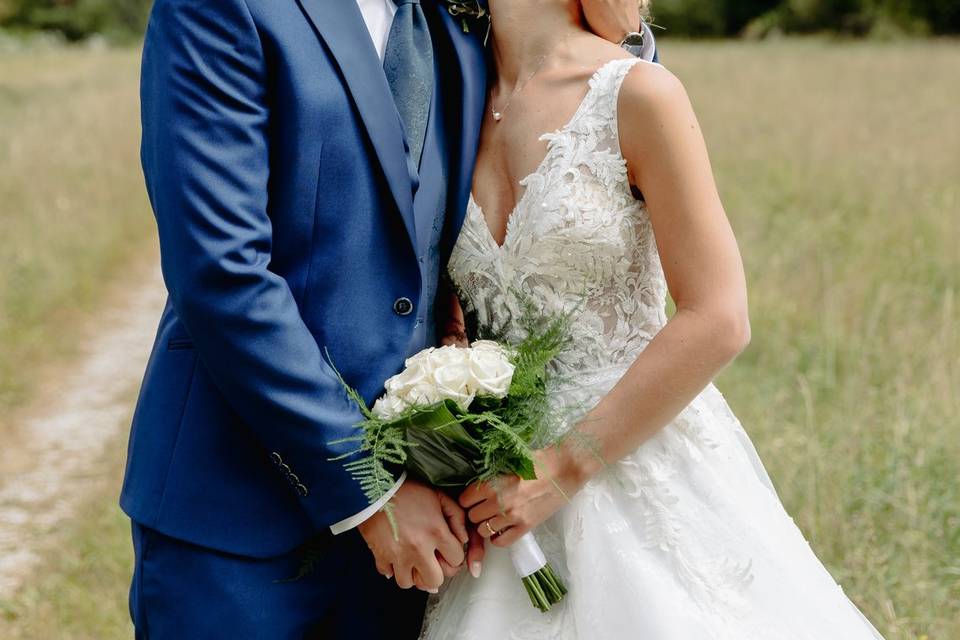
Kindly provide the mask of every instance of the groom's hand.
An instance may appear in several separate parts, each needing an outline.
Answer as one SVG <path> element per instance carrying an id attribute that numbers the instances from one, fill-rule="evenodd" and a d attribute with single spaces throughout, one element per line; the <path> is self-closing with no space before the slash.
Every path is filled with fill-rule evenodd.
<path id="1" fill-rule="evenodd" d="M 584 15 L 591 30 L 597 35 L 612 42 L 620 43 L 627 34 L 639 30 L 641 22 L 639 0 L 581 0 Z"/>
<path id="2" fill-rule="evenodd" d="M 418 482 L 407 479 L 391 500 L 396 524 L 396 536 L 386 514 L 381 511 L 360 525 L 358 529 L 374 556 L 378 571 L 389 579 L 393 577 L 401 588 L 408 589 L 415 586 L 422 590 L 436 593 L 446 576 L 453 576 L 464 563 L 464 546 L 468 540 L 463 509 L 446 495 Z"/>

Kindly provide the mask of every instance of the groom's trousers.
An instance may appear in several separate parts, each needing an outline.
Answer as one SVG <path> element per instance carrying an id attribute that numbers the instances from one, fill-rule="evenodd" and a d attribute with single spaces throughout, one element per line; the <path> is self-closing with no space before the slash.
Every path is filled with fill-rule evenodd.
<path id="1" fill-rule="evenodd" d="M 426 595 L 416 590 L 404 591 L 376 572 L 367 549 L 357 532 L 319 538 L 309 545 L 311 565 L 304 576 L 293 580 L 305 566 L 307 548 L 275 558 L 263 560 L 231 555 L 179 541 L 133 522 L 135 569 L 130 592 L 130 611 L 138 640 L 300 640 L 304 639 L 357 640 L 415 640 L 419 633 Z"/>

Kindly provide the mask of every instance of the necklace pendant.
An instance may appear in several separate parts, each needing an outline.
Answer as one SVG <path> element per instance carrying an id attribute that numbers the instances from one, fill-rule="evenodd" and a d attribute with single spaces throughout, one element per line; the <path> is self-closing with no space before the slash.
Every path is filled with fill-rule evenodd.
<path id="1" fill-rule="evenodd" d="M 495 122 L 500 122 L 502 119 L 502 113 L 498 111 L 494 110 L 492 112 L 492 116 Z"/>

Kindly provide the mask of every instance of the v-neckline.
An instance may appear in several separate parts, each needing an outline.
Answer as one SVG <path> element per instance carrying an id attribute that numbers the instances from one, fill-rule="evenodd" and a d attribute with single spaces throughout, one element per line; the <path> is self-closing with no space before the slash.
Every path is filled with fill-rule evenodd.
<path id="1" fill-rule="evenodd" d="M 502 252 L 509 242 L 516 215 L 525 201 L 530 189 L 525 183 L 541 173 L 555 149 L 550 141 L 543 158 L 533 171 L 516 183 L 525 189 L 508 213 L 503 242 L 498 242 L 488 222 L 482 206 L 478 202 L 471 187 L 468 206 L 472 206 L 479 215 L 488 239 L 497 251 Z M 572 116 L 563 125 L 551 132 L 546 132 L 538 137 L 539 142 L 550 136 L 555 136 L 565 133 L 576 121 L 585 107 L 589 98 L 597 86 L 597 80 L 603 71 L 614 63 L 629 58 L 616 58 L 606 62 L 595 71 L 588 82 L 588 88 L 578 104 Z"/>

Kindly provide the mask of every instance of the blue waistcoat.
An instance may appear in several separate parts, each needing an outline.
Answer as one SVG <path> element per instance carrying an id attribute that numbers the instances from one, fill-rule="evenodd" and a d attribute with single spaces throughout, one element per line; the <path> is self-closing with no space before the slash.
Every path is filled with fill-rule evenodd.
<path id="1" fill-rule="evenodd" d="M 441 248 L 442 236 L 447 216 L 448 173 L 447 128 L 443 111 L 444 81 L 438 64 L 436 71 L 436 80 L 420 164 L 417 169 L 408 155 L 408 166 L 415 189 L 413 202 L 417 237 L 418 259 L 421 269 L 423 284 L 414 334 L 411 345 L 411 354 L 433 345 L 436 336 L 435 305 L 441 269 Z"/>

